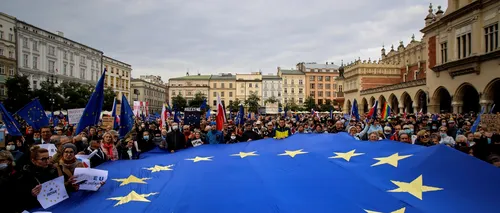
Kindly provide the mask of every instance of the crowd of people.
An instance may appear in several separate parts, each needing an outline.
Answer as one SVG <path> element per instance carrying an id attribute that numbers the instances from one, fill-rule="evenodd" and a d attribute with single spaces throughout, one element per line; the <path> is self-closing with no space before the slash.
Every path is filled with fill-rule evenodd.
<path id="1" fill-rule="evenodd" d="M 109 127 L 91 127 L 76 135 L 74 133 L 75 128 L 71 125 L 59 125 L 55 127 L 43 127 L 39 131 L 24 125 L 22 137 L 6 135 L 6 146 L 0 152 L 0 200 L 4 204 L 1 212 L 19 212 L 40 206 L 36 197 L 40 192 L 42 183 L 64 175 L 66 189 L 69 193 L 78 190 L 73 173 L 76 168 L 85 166 L 75 156 L 79 154 L 87 155 L 97 150 L 90 160 L 91 167 L 95 167 L 107 161 L 139 159 L 141 154 L 157 147 L 171 153 L 181 150 L 206 144 L 228 144 L 253 141 L 269 138 L 280 140 L 295 134 L 317 134 L 346 132 L 357 140 L 376 142 L 384 139 L 428 147 L 440 144 L 445 145 L 500 167 L 500 136 L 497 130 L 479 126 L 475 132 L 470 131 L 476 118 L 474 114 L 421 114 L 404 116 L 394 115 L 384 120 L 378 118 L 368 119 L 362 114 L 359 119 L 349 116 L 337 115 L 337 116 L 310 114 L 290 115 L 292 116 L 262 115 L 247 119 L 241 126 L 231 119 L 224 123 L 222 131 L 216 129 L 215 118 L 202 119 L 198 125 L 186 125 L 168 120 L 169 125 L 165 128 L 160 128 L 157 121 L 146 122 L 137 118 L 135 126 L 127 136 L 120 138 L 118 132 Z M 57 149 L 55 154 L 49 157 L 49 150 L 40 147 L 39 144 L 54 144 Z"/>

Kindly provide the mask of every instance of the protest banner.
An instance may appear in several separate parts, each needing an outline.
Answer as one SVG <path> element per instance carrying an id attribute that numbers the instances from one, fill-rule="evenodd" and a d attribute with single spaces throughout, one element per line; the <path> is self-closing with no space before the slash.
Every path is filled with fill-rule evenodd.
<path id="1" fill-rule="evenodd" d="M 56 154 L 57 150 L 56 146 L 53 144 L 39 144 L 37 145 L 41 148 L 44 148 L 48 150 L 49 154 L 50 157 L 54 156 Z"/>
<path id="2" fill-rule="evenodd" d="M 481 115 L 481 127 L 486 128 L 490 131 L 500 131 L 500 115 L 494 114 L 485 114 Z"/>
<path id="3" fill-rule="evenodd" d="M 113 128 L 114 122 L 113 124 L 114 119 L 115 118 L 110 116 L 104 117 L 103 115 L 102 120 L 102 126 L 105 128 L 109 127 Z"/>
<path id="4" fill-rule="evenodd" d="M 77 124 L 82 116 L 84 111 L 84 108 L 79 108 L 75 109 L 68 109 L 68 120 L 69 124 Z"/>
<path id="5" fill-rule="evenodd" d="M 108 171 L 104 170 L 95 169 L 87 168 L 75 168 L 74 175 L 76 178 L 76 183 L 80 182 L 79 186 L 79 190 L 93 191 L 97 191 L 100 187 L 101 186 L 101 182 L 105 182 L 107 179 L 108 175 Z"/>
<path id="6" fill-rule="evenodd" d="M 55 179 L 42 183 L 42 187 L 40 192 L 37 197 L 37 199 L 43 208 L 46 209 L 61 202 L 69 197 L 65 188 L 64 183 L 64 178 L 65 177 L 61 176 Z"/>

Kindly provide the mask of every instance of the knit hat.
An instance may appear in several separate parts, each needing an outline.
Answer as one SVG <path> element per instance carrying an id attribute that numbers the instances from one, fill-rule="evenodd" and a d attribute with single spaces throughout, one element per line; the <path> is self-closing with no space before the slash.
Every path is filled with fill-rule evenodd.
<path id="1" fill-rule="evenodd" d="M 63 151 L 68 148 L 69 148 L 73 149 L 74 153 L 77 153 L 77 148 L 74 144 L 70 143 L 66 143 L 62 145 L 62 149 Z"/>

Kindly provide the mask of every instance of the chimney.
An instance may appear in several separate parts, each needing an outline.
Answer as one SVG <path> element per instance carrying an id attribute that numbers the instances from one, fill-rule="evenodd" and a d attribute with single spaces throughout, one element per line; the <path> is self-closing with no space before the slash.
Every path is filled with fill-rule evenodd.
<path id="1" fill-rule="evenodd" d="M 64 37 L 64 33 L 60 31 L 56 31 L 57 35 L 63 37 Z"/>

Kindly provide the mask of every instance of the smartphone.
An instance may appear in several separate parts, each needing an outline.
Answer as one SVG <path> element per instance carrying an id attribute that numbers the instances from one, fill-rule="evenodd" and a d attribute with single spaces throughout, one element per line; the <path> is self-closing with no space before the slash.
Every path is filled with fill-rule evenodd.
<path id="1" fill-rule="evenodd" d="M 79 185 L 83 184 L 87 182 L 87 180 L 82 180 L 80 181 L 75 183 L 75 185 Z"/>

